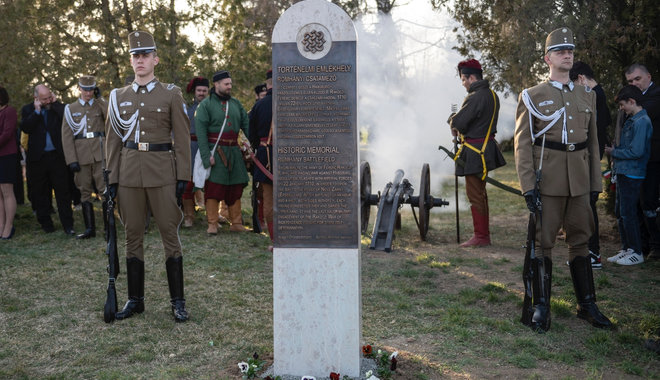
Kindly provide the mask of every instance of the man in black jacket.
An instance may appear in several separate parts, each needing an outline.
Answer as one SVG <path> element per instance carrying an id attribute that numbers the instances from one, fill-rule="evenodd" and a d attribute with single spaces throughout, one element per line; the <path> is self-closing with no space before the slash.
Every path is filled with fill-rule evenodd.
<path id="1" fill-rule="evenodd" d="M 263 212 L 271 241 L 274 241 L 273 214 L 273 182 L 268 177 L 264 170 L 268 171 L 272 174 L 272 132 L 272 70 L 268 70 L 266 74 L 266 95 L 257 102 L 249 114 L 250 119 L 249 124 L 249 138 L 252 148 L 255 150 L 257 158 L 262 165 L 264 169 L 255 165 L 253 171 L 253 181 L 258 182 L 262 189 L 263 201 Z M 272 250 L 272 246 L 268 248 Z"/>
<path id="2" fill-rule="evenodd" d="M 642 184 L 641 204 L 644 217 L 644 224 L 646 228 L 646 233 L 642 233 L 643 242 L 643 249 L 657 259 L 660 255 L 660 232 L 657 225 L 657 214 L 656 210 L 660 204 L 658 200 L 660 193 L 659 189 L 660 185 L 660 87 L 654 83 L 648 70 L 643 64 L 635 63 L 628 68 L 625 73 L 627 82 L 639 88 L 643 94 L 642 106 L 647 112 L 653 126 L 653 133 L 651 137 L 651 155 L 647 165 L 646 175 Z"/>
<path id="3" fill-rule="evenodd" d="M 29 135 L 27 155 L 26 159 L 28 168 L 32 200 L 35 204 L 37 219 L 45 232 L 54 232 L 54 227 L 50 215 L 50 193 L 51 185 L 55 192 L 59 216 L 63 229 L 67 235 L 75 235 L 73 228 L 73 219 L 71 205 L 71 195 L 69 187 L 69 173 L 64 158 L 61 135 L 61 126 L 63 115 L 64 105 L 59 102 L 54 102 L 50 89 L 41 83 L 34 88 L 34 102 L 26 105 L 22 109 L 21 130 Z"/>
<path id="4" fill-rule="evenodd" d="M 570 80 L 577 84 L 585 86 L 596 94 L 596 121 L 598 133 L 598 138 L 600 158 L 602 161 L 605 145 L 612 145 L 609 139 L 607 132 L 612 120 L 605 93 L 602 87 L 594 78 L 594 73 L 590 66 L 584 62 L 580 61 L 575 61 L 569 73 Z M 593 193 L 590 199 L 590 203 L 595 224 L 595 229 L 590 239 L 588 244 L 591 263 L 593 269 L 602 269 L 599 240 L 599 227 L 597 209 L 596 205 L 598 198 L 598 193 Z"/>
<path id="5" fill-rule="evenodd" d="M 454 136 L 458 136 L 461 146 L 456 156 L 466 164 L 464 166 L 456 165 L 456 175 L 465 177 L 465 185 L 473 220 L 474 234 L 471 239 L 461 244 L 461 247 L 482 246 L 490 245 L 488 200 L 485 179 L 487 172 L 505 165 L 506 163 L 494 138 L 497 131 L 497 122 L 500 105 L 498 97 L 489 87 L 489 81 L 483 80 L 481 65 L 476 59 L 470 59 L 459 63 L 458 68 L 462 83 L 468 93 L 459 111 L 451 116 L 449 122 Z"/>

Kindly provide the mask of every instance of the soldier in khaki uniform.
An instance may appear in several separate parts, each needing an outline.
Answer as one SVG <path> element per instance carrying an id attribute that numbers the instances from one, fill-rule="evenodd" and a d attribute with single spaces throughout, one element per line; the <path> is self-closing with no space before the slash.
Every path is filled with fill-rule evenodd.
<path id="1" fill-rule="evenodd" d="M 520 95 L 516 114 L 515 147 L 515 161 L 522 191 L 531 212 L 535 212 L 542 203 L 542 217 L 537 224 L 537 237 L 540 241 L 538 256 L 531 264 L 534 270 L 533 289 L 533 302 L 535 309 L 531 327 L 540 333 L 550 328 L 550 291 L 552 267 L 551 254 L 559 227 L 564 226 L 566 233 L 571 274 L 578 303 L 577 316 L 588 321 L 596 327 L 608 328 L 613 325 L 599 310 L 595 303 L 596 299 L 592 271 L 587 244 L 594 229 L 594 222 L 589 203 L 590 194 L 602 191 L 596 121 L 596 94 L 582 85 L 577 85 L 570 81 L 569 72 L 573 64 L 573 33 L 566 27 L 552 31 L 546 39 L 544 60 L 550 69 L 549 78 L 538 85 L 523 91 Z M 537 169 L 542 172 L 542 181 L 535 187 Z M 542 295 L 540 289 L 546 289 Z"/>
<path id="2" fill-rule="evenodd" d="M 91 195 L 95 184 L 98 191 L 104 191 L 105 187 L 102 170 L 103 146 L 102 139 L 105 135 L 105 120 L 107 109 L 107 103 L 102 99 L 94 99 L 94 91 L 96 81 L 94 76 L 85 75 L 80 78 L 78 83 L 80 92 L 79 99 L 65 107 L 64 118 L 62 125 L 62 143 L 66 162 L 71 171 L 75 173 L 75 183 L 81 193 L 82 211 L 86 229 L 75 238 L 82 239 L 96 236 L 94 215 Z"/>
<path id="3" fill-rule="evenodd" d="M 161 235 L 165 251 L 167 274 L 173 315 L 177 322 L 187 320 L 183 287 L 182 251 L 177 229 L 184 217 L 177 203 L 183 193 L 186 183 L 191 177 L 189 120 L 185 112 L 185 105 L 180 89 L 172 84 L 163 84 L 154 77 L 154 69 L 159 61 L 153 36 L 145 31 L 136 31 L 129 34 L 131 61 L 135 74 L 135 79 L 131 85 L 111 91 L 106 124 L 107 137 L 106 141 L 107 163 L 109 174 L 109 191 L 112 198 L 117 197 L 120 211 L 126 234 L 126 245 L 128 292 L 128 301 L 122 310 L 116 314 L 116 319 L 123 319 L 144 311 L 144 260 L 143 245 L 145 211 L 150 208 Z"/>

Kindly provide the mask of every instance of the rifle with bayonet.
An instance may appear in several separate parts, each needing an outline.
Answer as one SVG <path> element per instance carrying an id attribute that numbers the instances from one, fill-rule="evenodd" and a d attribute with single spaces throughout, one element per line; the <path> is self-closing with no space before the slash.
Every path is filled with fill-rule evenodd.
<path id="1" fill-rule="evenodd" d="M 109 177 L 110 171 L 106 169 L 105 162 L 105 155 L 103 155 L 102 165 L 103 171 L 103 175 L 106 188 L 104 195 L 106 210 L 105 214 L 107 218 L 107 237 L 106 254 L 108 257 L 108 263 L 107 270 L 109 275 L 106 300 L 104 308 L 104 322 L 109 323 L 115 319 L 115 314 L 117 311 L 117 301 L 115 284 L 119 271 L 119 261 L 117 251 L 117 239 L 114 212 L 115 203 L 110 190 Z"/>
<path id="2" fill-rule="evenodd" d="M 543 288 L 545 284 L 545 273 L 542 260 L 538 260 L 536 253 L 536 236 L 537 224 L 542 224 L 542 205 L 539 186 L 541 179 L 541 169 L 536 170 L 536 178 L 534 190 L 531 193 L 531 201 L 533 205 L 530 209 L 527 232 L 526 250 L 524 262 L 523 275 L 524 295 L 521 322 L 529 327 L 533 325 L 532 319 L 535 311 L 533 303 L 533 283 L 535 275 L 534 269 L 544 272 L 536 274 L 542 280 L 538 282 L 540 287 L 539 294 L 545 294 Z M 536 265 L 532 265 L 534 261 Z"/>

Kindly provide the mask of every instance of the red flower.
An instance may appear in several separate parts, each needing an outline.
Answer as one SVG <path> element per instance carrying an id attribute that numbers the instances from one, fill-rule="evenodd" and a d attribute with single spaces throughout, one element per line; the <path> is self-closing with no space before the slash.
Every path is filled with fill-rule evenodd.
<path id="1" fill-rule="evenodd" d="M 340 375 L 339 373 L 331 372 L 330 375 L 330 379 L 333 380 L 338 380 L 340 379 Z"/>
<path id="2" fill-rule="evenodd" d="M 396 357 L 392 357 L 391 362 L 390 370 L 393 371 L 395 371 L 397 366 L 397 361 Z"/>
<path id="3" fill-rule="evenodd" d="M 366 345 L 362 346 L 362 351 L 364 355 L 371 355 L 372 353 L 372 346 L 370 345 Z"/>

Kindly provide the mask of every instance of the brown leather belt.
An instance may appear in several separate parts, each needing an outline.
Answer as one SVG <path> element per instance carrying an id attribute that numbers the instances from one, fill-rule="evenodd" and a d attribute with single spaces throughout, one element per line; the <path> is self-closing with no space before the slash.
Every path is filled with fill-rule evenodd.
<path id="1" fill-rule="evenodd" d="M 578 151 L 584 149 L 588 146 L 588 142 L 586 141 L 579 143 L 573 143 L 565 144 L 557 142 L 549 141 L 545 141 L 545 147 L 554 150 L 564 151 L 569 152 Z M 537 139 L 534 141 L 534 145 L 539 146 L 543 145 L 542 139 Z"/>
<path id="2" fill-rule="evenodd" d="M 131 149 L 135 149 L 141 151 L 167 151 L 172 150 L 172 143 L 161 143 L 157 144 L 151 143 L 136 143 L 132 141 L 125 141 L 124 147 Z"/>
<path id="3" fill-rule="evenodd" d="M 74 135 L 74 140 L 83 139 L 89 139 L 99 137 L 103 137 L 105 136 L 104 132 L 88 132 L 84 134 L 82 134 L 82 133 L 75 136 Z"/>

